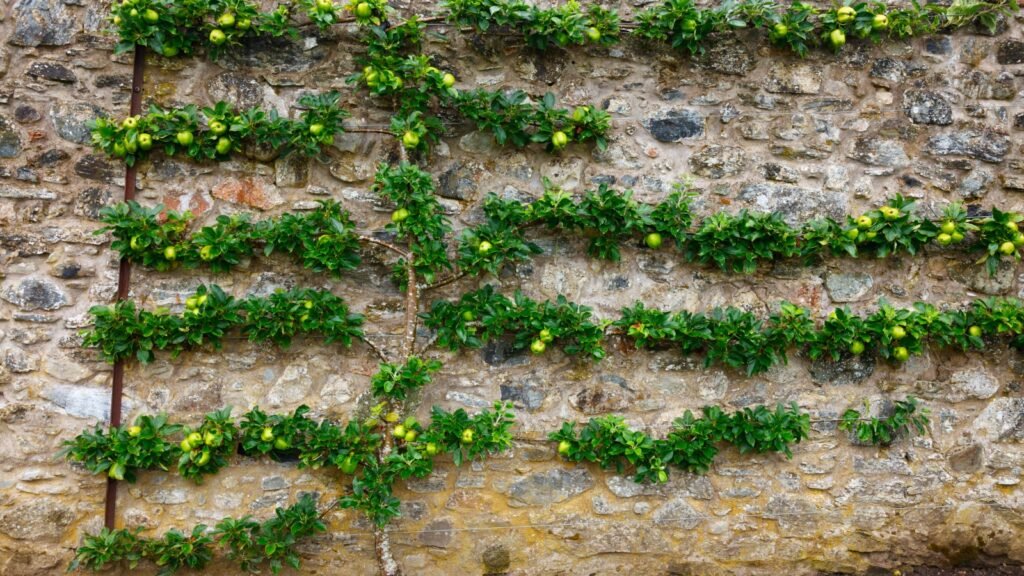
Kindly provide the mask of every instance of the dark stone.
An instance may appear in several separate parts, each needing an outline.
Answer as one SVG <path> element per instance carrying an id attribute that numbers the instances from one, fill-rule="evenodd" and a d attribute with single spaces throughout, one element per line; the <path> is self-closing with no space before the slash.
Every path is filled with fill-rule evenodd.
<path id="1" fill-rule="evenodd" d="M 481 350 L 481 355 L 485 363 L 492 366 L 501 365 L 510 362 L 517 364 L 521 363 L 525 360 L 524 353 L 516 350 L 511 339 L 496 339 L 485 344 Z"/>
<path id="2" fill-rule="evenodd" d="M 463 162 L 456 162 L 442 173 L 438 179 L 439 186 L 438 193 L 441 197 L 462 201 L 471 200 L 474 196 L 477 190 L 477 184 L 473 177 L 474 173 L 479 173 L 479 170 L 468 168 Z"/>
<path id="3" fill-rule="evenodd" d="M 70 305 L 70 298 L 61 287 L 46 279 L 33 278 L 29 277 L 24 279 L 16 285 L 9 285 L 0 293 L 0 297 L 26 311 L 39 310 L 55 310 L 61 307 Z"/>
<path id="4" fill-rule="evenodd" d="M 521 382 L 516 382 L 509 384 L 501 384 L 499 387 L 501 400 L 513 402 L 517 408 L 524 408 L 528 411 L 532 412 L 542 407 L 547 395 L 547 392 L 539 381 L 532 378 Z"/>
<path id="5" fill-rule="evenodd" d="M 858 356 L 843 357 L 838 361 L 833 361 L 830 357 L 824 356 L 816 360 L 811 364 L 810 371 L 812 381 L 820 385 L 828 384 L 838 386 L 853 385 L 861 383 L 872 375 L 876 364 L 874 357 L 869 354 L 862 354 Z"/>
<path id="6" fill-rule="evenodd" d="M 72 262 L 65 262 L 59 264 L 53 269 L 52 274 L 61 279 L 72 279 L 78 277 L 81 267 L 78 263 Z"/>
<path id="7" fill-rule="evenodd" d="M 83 102 L 72 103 L 62 102 L 56 102 L 51 109 L 50 118 L 59 136 L 64 139 L 79 144 L 88 144 L 91 139 L 90 122 L 108 114 L 98 106 Z"/>
<path id="8" fill-rule="evenodd" d="M 663 142 L 677 142 L 683 139 L 699 137 L 704 134 L 705 122 L 703 115 L 696 110 L 684 109 L 671 109 L 656 114 L 644 120 L 643 125 L 656 140 Z"/>
<path id="9" fill-rule="evenodd" d="M 937 36 L 933 37 L 930 37 L 925 40 L 925 49 L 928 53 L 938 55 L 945 55 L 952 52 L 952 40 L 947 36 Z"/>
<path id="10" fill-rule="evenodd" d="M 26 73 L 29 76 L 65 83 L 73 83 L 77 81 L 77 78 L 71 70 L 64 66 L 58 64 L 46 62 L 36 62 L 31 64 Z"/>
<path id="11" fill-rule="evenodd" d="M 122 74 L 116 74 L 114 75 L 107 74 L 97 76 L 93 84 L 98 88 L 115 88 L 123 90 L 130 90 L 132 80 L 130 75 Z"/>
<path id="12" fill-rule="evenodd" d="M 108 189 L 94 187 L 86 189 L 79 193 L 75 200 L 73 210 L 74 214 L 94 220 L 98 220 L 100 210 L 111 203 L 113 198 L 112 192 Z"/>
<path id="13" fill-rule="evenodd" d="M 71 156 L 66 151 L 58 149 L 52 149 L 46 151 L 30 160 L 30 163 L 34 166 L 45 168 L 53 167 L 68 160 Z"/>
<path id="14" fill-rule="evenodd" d="M 949 103 L 942 95 L 936 92 L 920 90 L 909 90 L 904 93 L 903 100 L 903 110 L 914 124 L 945 125 L 952 124 L 952 109 Z"/>
<path id="15" fill-rule="evenodd" d="M 1014 118 L 1014 128 L 1021 130 L 1024 130 L 1024 113 L 1018 113 Z"/>
<path id="16" fill-rule="evenodd" d="M 504 545 L 498 544 L 489 547 L 482 553 L 482 561 L 485 567 L 484 576 L 494 576 L 505 573 L 509 568 L 511 563 L 509 551 Z"/>
<path id="17" fill-rule="evenodd" d="M 988 129 L 970 129 L 957 132 L 951 132 L 930 138 L 927 143 L 927 148 L 930 153 L 937 156 L 946 156 L 950 155 L 965 156 L 986 162 L 993 163 L 1001 162 L 1009 151 L 1010 143 L 1008 137 Z"/>
<path id="18" fill-rule="evenodd" d="M 14 30 L 8 41 L 11 45 L 32 47 L 39 46 L 62 46 L 70 43 L 78 26 L 78 22 L 66 8 L 63 0 L 18 0 L 15 4 L 12 11 L 14 18 Z"/>
<path id="19" fill-rule="evenodd" d="M 305 49 L 301 40 L 292 40 L 285 38 L 273 38 L 268 35 L 246 41 L 243 46 L 226 51 L 221 61 L 223 68 L 231 70 L 240 68 L 261 70 L 261 72 L 275 74 L 283 73 L 306 72 L 327 58 L 327 51 L 321 44 L 309 51 Z"/>
<path id="20" fill-rule="evenodd" d="M 903 61 L 887 57 L 878 59 L 874 62 L 870 71 L 869 76 L 872 78 L 884 80 L 893 83 L 897 83 L 903 80 L 906 74 L 906 70 Z"/>
<path id="21" fill-rule="evenodd" d="M 1024 41 L 1009 39 L 999 43 L 996 54 L 997 62 L 1002 65 L 1019 64 L 1024 63 Z"/>
<path id="22" fill-rule="evenodd" d="M 14 118 L 16 122 L 23 124 L 32 123 L 38 121 L 42 117 L 38 110 L 28 105 L 19 105 L 15 110 Z"/>
<path id="23" fill-rule="evenodd" d="M 817 94 L 821 91 L 822 79 L 821 67 L 803 63 L 793 64 L 780 61 L 775 61 L 769 71 L 764 83 L 764 89 L 771 93 L 806 95 Z"/>
<path id="24" fill-rule="evenodd" d="M 74 172 L 81 177 L 91 180 L 113 183 L 115 178 L 119 175 L 123 173 L 116 168 L 114 164 L 108 161 L 106 157 L 98 154 L 91 154 L 81 157 L 74 167 Z"/>
<path id="25" fill-rule="evenodd" d="M 766 180 L 790 183 L 797 183 L 799 180 L 799 174 L 793 169 L 787 166 L 780 165 L 772 162 L 762 164 L 758 167 L 762 175 Z"/>
<path id="26" fill-rule="evenodd" d="M 18 180 L 33 183 L 38 183 L 39 179 L 35 171 L 28 167 L 24 166 L 15 168 L 14 178 Z"/>
<path id="27" fill-rule="evenodd" d="M 12 158 L 17 156 L 20 152 L 22 148 L 22 142 L 18 131 L 15 126 L 9 119 L 4 116 L 0 115 L 0 158 Z"/>

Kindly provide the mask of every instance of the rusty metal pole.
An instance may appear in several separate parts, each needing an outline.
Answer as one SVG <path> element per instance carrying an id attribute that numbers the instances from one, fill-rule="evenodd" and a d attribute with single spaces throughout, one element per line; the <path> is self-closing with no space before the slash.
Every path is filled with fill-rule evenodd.
<path id="1" fill-rule="evenodd" d="M 136 45 L 134 52 L 132 86 L 130 98 L 130 116 L 138 115 L 141 111 L 141 103 L 145 58 L 145 47 Z M 124 382 L 124 361 L 120 360 L 115 363 L 113 370 L 109 423 L 111 427 L 120 426 L 121 422 L 123 388 Z M 108 477 L 106 490 L 104 522 L 106 527 L 112 530 L 115 526 L 116 516 L 117 480 Z M 117 301 L 128 299 L 131 269 L 130 263 L 126 258 L 121 258 L 119 265 Z M 126 168 L 123 200 L 128 201 L 134 198 L 136 185 L 137 163 Z"/>

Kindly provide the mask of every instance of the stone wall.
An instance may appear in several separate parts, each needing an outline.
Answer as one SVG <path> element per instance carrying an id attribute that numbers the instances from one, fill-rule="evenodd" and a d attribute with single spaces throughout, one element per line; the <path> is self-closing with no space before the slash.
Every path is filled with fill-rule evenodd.
<path id="1" fill-rule="evenodd" d="M 972 355 L 929 352 L 899 368 L 871 360 L 811 363 L 799 357 L 757 378 L 710 368 L 675 353 L 614 350 L 599 364 L 580 363 L 557 352 L 539 359 L 495 345 L 475 353 L 439 354 L 446 367 L 422 398 L 417 414 L 425 420 L 432 404 L 477 409 L 501 398 L 516 402 L 521 439 L 509 453 L 461 468 L 442 463 L 429 479 L 399 485 L 404 518 L 393 526 L 397 557 L 409 574 L 479 573 L 507 569 L 514 574 L 608 574 L 639 570 L 660 574 L 800 574 L 988 559 L 1024 561 L 1024 407 L 1022 358 L 1005 348 Z M 504 38 L 452 33 L 426 46 L 466 87 L 521 88 L 537 96 L 551 89 L 567 104 L 598 103 L 612 113 L 615 129 L 607 152 L 572 146 L 559 156 L 496 147 L 489 138 L 454 125 L 430 166 L 456 228 L 481 219 L 480 200 L 490 191 L 536 197 L 545 177 L 576 193 L 603 181 L 634 190 L 643 201 L 659 201 L 683 175 L 692 174 L 700 190 L 699 212 L 744 208 L 781 211 L 790 222 L 874 208 L 897 191 L 920 199 L 921 211 L 932 216 L 949 200 L 1024 210 L 1024 39 L 1019 18 L 992 36 L 973 30 L 874 47 L 852 42 L 840 56 L 816 51 L 804 60 L 771 49 L 756 36 L 725 37 L 700 59 L 636 44 L 535 54 Z M 111 38 L 100 34 L 106 6 L 78 0 L 16 0 L 0 25 L 0 252 L 0 575 L 60 574 L 83 535 L 101 528 L 105 481 L 54 457 L 62 442 L 107 417 L 111 369 L 79 345 L 76 333 L 88 323 L 87 308 L 114 300 L 118 257 L 94 231 L 99 207 L 121 198 L 124 167 L 92 153 L 86 123 L 101 114 L 126 115 L 131 77 L 130 57 L 113 55 Z M 1005 266 L 992 278 L 966 258 L 934 254 L 883 261 L 830 260 L 812 268 L 784 262 L 749 276 L 727 275 L 686 263 L 674 252 L 626 248 L 621 264 L 588 259 L 579 238 L 540 235 L 545 255 L 489 281 L 537 297 L 567 296 L 609 317 L 636 299 L 673 309 L 737 305 L 762 313 L 784 298 L 824 315 L 837 303 L 869 311 L 880 297 L 902 306 L 916 300 L 955 305 L 984 294 L 1021 295 L 1020 268 Z M 921 397 L 934 413 L 929 434 L 881 449 L 856 445 L 832 423 L 819 423 L 791 459 L 723 452 L 707 476 L 675 474 L 666 487 L 641 486 L 591 466 L 567 466 L 540 437 L 564 420 L 615 412 L 657 432 L 686 409 L 794 401 L 824 420 L 868 399 L 876 409 L 909 393 Z M 287 351 L 231 340 L 223 352 L 201 351 L 126 370 L 126 416 L 167 410 L 177 421 L 195 421 L 208 410 L 227 405 L 288 411 L 305 402 L 319 415 L 345 419 L 362 405 L 375 362 L 369 352 L 300 340 Z M 204 223 L 224 213 L 304 211 L 326 196 L 342 200 L 368 230 L 385 225 L 389 212 L 367 188 L 375 165 L 393 155 L 392 143 L 372 134 L 340 137 L 328 162 L 239 160 L 201 165 L 156 156 L 138 170 L 141 200 L 194 211 Z M 389 116 L 344 84 L 360 45 L 339 25 L 329 35 L 233 53 L 221 61 L 149 59 L 143 98 L 165 105 L 226 101 L 296 113 L 291 107 L 303 91 L 342 89 L 356 125 L 386 125 Z M 147 473 L 119 493 L 119 522 L 161 531 L 248 513 L 264 517 L 302 491 L 335 497 L 344 486 L 332 472 L 299 471 L 292 465 L 241 458 L 199 487 L 170 474 Z M 259 260 L 231 274 L 132 272 L 132 297 L 147 304 L 176 306 L 201 282 L 215 281 L 239 297 L 283 286 L 330 286 L 368 317 L 371 332 L 399 333 L 401 297 L 372 253 L 364 269 L 334 283 L 282 259 Z M 375 566 L 368 524 L 348 511 L 330 515 L 330 533 L 305 546 L 303 574 L 370 574 Z M 433 297 L 449 297 L 477 286 L 470 278 Z"/>

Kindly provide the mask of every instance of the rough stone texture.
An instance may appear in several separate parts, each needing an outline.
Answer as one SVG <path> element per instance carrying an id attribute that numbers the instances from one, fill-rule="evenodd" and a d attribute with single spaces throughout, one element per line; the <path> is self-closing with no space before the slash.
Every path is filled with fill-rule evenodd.
<path id="1" fill-rule="evenodd" d="M 1024 357 L 997 341 L 984 354 L 932 349 L 901 368 L 870 354 L 810 360 L 790 350 L 789 363 L 752 378 L 667 350 L 647 352 L 611 344 L 602 363 L 581 362 L 553 349 L 539 358 L 498 340 L 475 352 L 427 352 L 446 364 L 408 410 L 425 423 L 432 405 L 474 411 L 500 398 L 515 403 L 518 425 L 512 451 L 460 468 L 441 458 L 430 477 L 396 484 L 404 517 L 395 524 L 395 553 L 406 574 L 606 575 L 611 574 L 745 575 L 878 574 L 968 560 L 1024 562 Z M 973 30 L 876 45 L 853 39 L 839 55 L 814 49 L 802 60 L 769 46 L 755 34 L 722 35 L 699 57 L 639 44 L 532 53 L 497 33 L 479 37 L 444 28 L 424 44 L 433 64 L 456 72 L 460 87 L 520 88 L 535 97 L 552 90 L 566 106 L 593 102 L 613 113 L 613 132 L 604 153 L 574 143 L 557 156 L 496 145 L 490 136 L 453 121 L 428 165 L 456 232 L 480 222 L 483 198 L 492 193 L 525 201 L 540 196 L 546 176 L 576 195 L 603 182 L 657 203 L 684 177 L 694 180 L 694 211 L 778 210 L 790 224 L 875 209 L 896 191 L 918 199 L 921 212 L 934 216 L 951 199 L 963 199 L 971 212 L 1024 209 L 1022 20 L 1006 18 L 995 38 Z M 100 35 L 106 4 L 79 0 L 14 0 L 0 23 L 0 383 L 0 575 L 58 576 L 85 534 L 101 527 L 105 480 L 54 458 L 62 441 L 108 418 L 111 368 L 77 345 L 91 306 L 113 302 L 118 263 L 106 236 L 93 236 L 99 209 L 121 197 L 125 168 L 91 151 L 87 122 L 103 114 L 126 115 L 131 57 L 112 55 L 112 39 Z M 767 315 L 782 298 L 807 307 L 819 323 L 835 305 L 869 313 L 881 297 L 900 307 L 917 300 L 955 307 L 978 295 L 1021 296 L 1022 264 L 1006 263 L 991 278 L 973 255 L 945 249 L 890 260 L 829 258 L 820 263 L 782 262 L 745 276 L 689 264 L 667 245 L 657 252 L 626 244 L 618 264 L 585 257 L 585 239 L 531 228 L 546 254 L 487 279 L 468 278 L 424 295 L 424 306 L 488 282 L 541 299 L 564 293 L 605 319 L 638 299 L 671 310 L 733 305 Z M 202 350 L 126 368 L 125 419 L 166 410 L 175 421 L 196 424 L 206 411 L 232 404 L 236 414 L 257 404 L 282 413 L 307 403 L 315 414 L 345 421 L 365 413 L 376 360 L 361 343 L 348 349 L 309 338 L 284 350 L 231 338 L 222 351 Z M 223 214 L 252 213 L 256 220 L 331 198 L 342 201 L 364 233 L 381 232 L 392 209 L 368 189 L 377 164 L 396 160 L 393 142 L 379 134 L 348 133 L 316 161 L 251 150 L 227 163 L 192 163 L 156 155 L 139 165 L 137 199 L 193 212 L 201 225 Z M 723 448 L 706 476 L 673 472 L 665 485 L 636 484 L 631 473 L 564 463 L 544 436 L 563 421 L 619 412 L 633 425 L 659 436 L 683 412 L 716 403 L 729 409 L 794 401 L 815 417 L 810 437 L 794 447 L 793 458 Z M 253 43 L 227 52 L 220 61 L 150 59 L 143 103 L 210 105 L 215 97 L 297 116 L 296 101 L 304 92 L 338 88 L 351 126 L 388 126 L 389 112 L 344 82 L 362 49 L 345 25 L 324 34 Z M 119 493 L 118 522 L 153 534 L 248 513 L 264 518 L 302 492 L 316 492 L 324 502 L 345 493 L 336 473 L 240 456 L 200 486 L 172 474 L 146 473 Z M 285 257 L 255 258 L 229 275 L 182 269 L 164 274 L 133 267 L 131 294 L 146 306 L 179 306 L 199 282 L 217 282 L 236 297 L 295 286 L 328 287 L 368 317 L 368 329 L 384 340 L 400 332 L 400 302 L 380 253 L 370 251 L 363 269 L 336 279 L 304 270 Z M 857 445 L 836 430 L 835 418 L 867 401 L 877 415 L 909 393 L 933 410 L 928 434 L 881 449 Z M 330 533 L 302 546 L 303 574 L 373 574 L 375 567 L 367 522 L 348 510 L 327 515 Z M 238 574 L 236 567 L 219 561 L 209 573 Z M 157 572 L 147 564 L 121 574 Z"/>

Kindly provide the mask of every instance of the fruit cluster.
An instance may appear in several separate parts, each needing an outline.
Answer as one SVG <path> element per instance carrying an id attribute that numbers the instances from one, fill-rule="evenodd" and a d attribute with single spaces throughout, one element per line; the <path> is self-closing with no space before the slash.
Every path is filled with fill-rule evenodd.
<path id="1" fill-rule="evenodd" d="M 88 311 L 95 321 L 93 327 L 83 332 L 83 346 L 96 346 L 105 360 L 111 363 L 133 357 L 143 363 L 152 362 L 157 351 L 169 351 L 175 357 L 184 350 L 209 345 L 219 349 L 227 332 L 237 328 L 253 342 L 272 341 L 281 346 L 288 346 L 295 335 L 302 333 L 319 333 L 329 342 L 340 342 L 348 348 L 354 339 L 363 338 L 361 315 L 350 313 L 343 299 L 325 290 L 299 289 L 277 292 L 266 297 L 252 297 L 238 301 L 216 285 L 200 285 L 194 294 L 186 299 L 184 312 L 178 316 L 166 308 L 158 308 L 152 311 L 137 308 L 132 301 L 120 301 L 112 306 L 94 306 Z"/>
<path id="2" fill-rule="evenodd" d="M 480 32 L 487 32 L 492 29 L 507 29 L 522 33 L 530 46 L 542 50 L 550 46 L 564 47 L 589 43 L 609 45 L 619 42 L 620 24 L 618 13 L 590 3 L 584 10 L 577 2 L 572 0 L 561 5 L 550 8 L 543 8 L 518 0 L 444 0 L 443 5 L 447 12 L 447 20 L 461 27 L 469 26 Z"/>
<path id="3" fill-rule="evenodd" d="M 168 109 L 153 104 L 145 114 L 126 118 L 119 122 L 108 118 L 99 118 L 91 124 L 92 143 L 95 148 L 115 158 L 123 158 L 129 166 L 155 149 L 163 150 L 169 157 L 181 153 L 195 160 L 225 159 L 233 152 L 250 147 L 281 154 L 295 152 L 311 156 L 319 156 L 323 147 L 333 143 L 335 135 L 344 131 L 341 123 L 349 114 L 338 107 L 339 95 L 336 91 L 323 94 L 306 94 L 299 99 L 298 106 L 303 109 L 296 121 L 279 117 L 275 109 L 268 112 L 258 108 L 239 110 L 222 101 L 201 110 L 194 105 Z"/>
<path id="4" fill-rule="evenodd" d="M 930 411 L 924 407 L 919 407 L 917 399 L 910 395 L 904 400 L 895 401 L 889 415 L 881 419 L 876 417 L 863 418 L 861 412 L 855 409 L 849 409 L 844 412 L 838 426 L 840 430 L 849 432 L 860 442 L 866 444 L 888 446 L 902 434 L 911 433 L 924 434 L 927 429 Z"/>
<path id="5" fill-rule="evenodd" d="M 341 272 L 355 268 L 360 264 L 359 246 L 354 224 L 349 215 L 336 201 L 322 201 L 316 209 L 301 214 L 287 213 L 277 218 L 264 220 L 254 223 L 246 215 L 218 216 L 215 224 L 203 227 L 188 235 L 186 231 L 193 217 L 190 212 L 180 213 L 165 210 L 162 205 L 146 208 L 133 201 L 105 207 L 98 213 L 104 225 L 95 234 L 110 232 L 114 239 L 110 247 L 132 263 L 162 271 L 180 266 L 191 268 L 203 265 L 215 272 L 226 272 L 257 253 L 268 255 L 277 252 L 287 253 L 311 270 L 339 276 Z"/>
<path id="6" fill-rule="evenodd" d="M 819 327 L 806 309 L 784 302 L 765 320 L 738 307 L 716 308 L 707 314 L 684 311 L 672 313 L 650 308 L 639 302 L 622 310 L 620 318 L 603 322 L 593 318 L 590 308 L 566 301 L 561 295 L 556 303 L 534 301 L 518 293 L 512 299 L 499 294 L 490 286 L 464 294 L 457 302 L 436 301 L 423 317 L 426 326 L 437 331 L 436 343 L 451 350 L 480 347 L 488 341 L 511 334 L 513 347 L 543 354 L 551 340 L 566 341 L 565 352 L 599 359 L 604 356 L 602 325 L 611 325 L 612 333 L 628 338 L 641 348 L 677 347 L 684 354 L 704 352 L 706 365 L 719 364 L 751 374 L 762 373 L 776 364 L 787 362 L 787 351 L 796 348 L 813 360 L 826 355 L 837 360 L 846 355 L 860 355 L 870 350 L 884 358 L 898 362 L 906 361 L 913 354 L 921 354 L 926 344 L 966 351 L 985 348 L 986 339 L 1006 338 L 1013 347 L 1024 347 L 1024 302 L 1014 298 L 988 298 L 975 300 L 966 309 L 941 311 L 931 304 L 919 302 L 909 309 L 897 309 L 882 301 L 877 311 L 863 317 L 852 314 L 847 307 L 833 310 Z"/>
<path id="7" fill-rule="evenodd" d="M 674 467 L 690 473 L 706 473 L 718 452 L 717 444 L 723 442 L 733 445 L 742 453 L 752 452 L 757 453 L 780 452 L 791 458 L 790 446 L 808 437 L 811 418 L 794 404 L 787 407 L 780 404 L 773 410 L 765 406 L 747 407 L 728 415 L 716 406 L 704 407 L 702 417 L 694 417 L 690 411 L 674 421 L 671 430 L 664 439 L 655 439 L 640 431 L 631 429 L 621 416 L 610 415 L 592 419 L 577 431 L 575 422 L 565 422 L 560 430 L 549 435 L 550 440 L 558 443 L 557 452 L 567 460 L 574 462 L 595 462 L 605 469 L 613 468 L 620 474 L 628 467 L 634 472 L 635 481 L 665 483 L 669 480 L 668 468 Z"/>
<path id="8" fill-rule="evenodd" d="M 315 534 L 326 531 L 326 525 L 322 522 L 313 497 L 306 493 L 294 504 L 285 508 L 276 508 L 274 516 L 262 523 L 249 516 L 239 518 L 224 518 L 210 531 L 206 525 L 197 524 L 189 534 L 173 529 L 165 533 L 162 538 L 148 539 L 139 536 L 141 529 L 104 529 L 96 535 L 86 535 L 77 550 L 68 571 L 83 567 L 97 572 L 113 566 L 122 566 L 134 571 L 141 560 L 148 560 L 160 568 L 159 575 L 170 575 L 179 569 L 204 570 L 213 559 L 215 545 L 225 549 L 227 558 L 237 562 L 242 570 L 257 572 L 260 567 L 266 565 L 275 576 L 287 566 L 298 570 L 302 562 L 296 545 Z"/>

